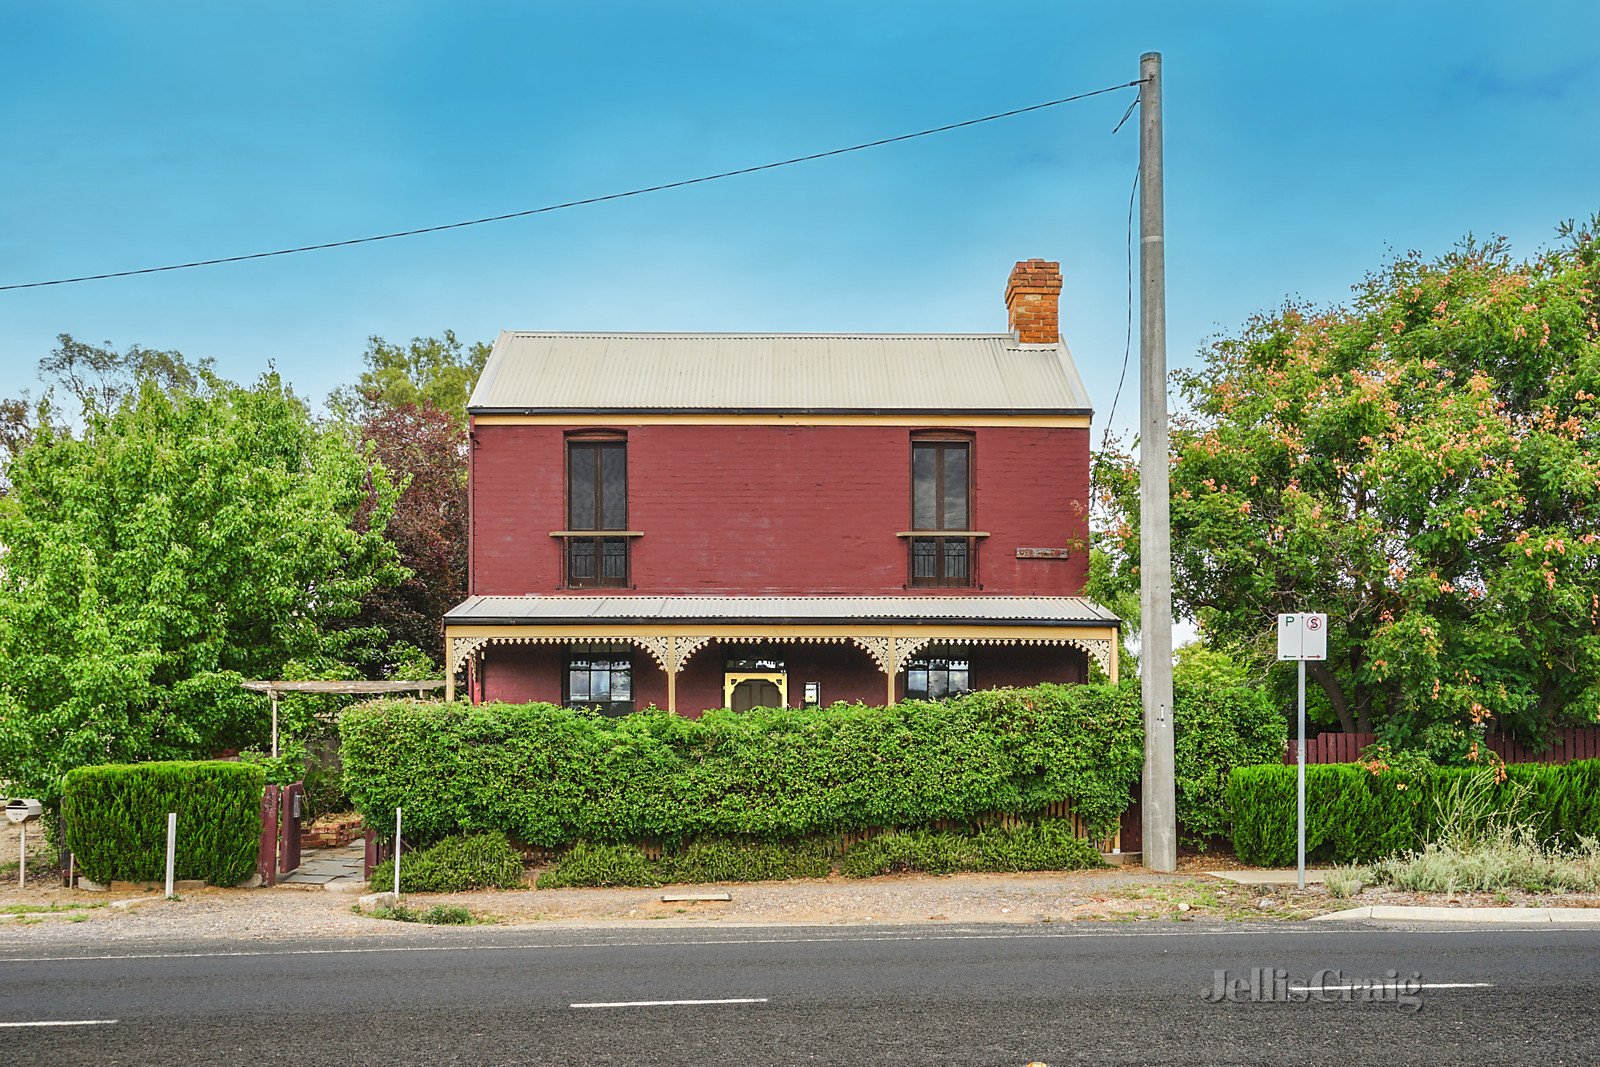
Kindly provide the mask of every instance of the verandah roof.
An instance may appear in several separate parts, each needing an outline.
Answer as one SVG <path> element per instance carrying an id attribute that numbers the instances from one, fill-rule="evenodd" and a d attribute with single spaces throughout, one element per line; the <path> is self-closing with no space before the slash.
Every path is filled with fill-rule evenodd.
<path id="1" fill-rule="evenodd" d="M 1121 621 L 1105 608 L 1083 597 L 973 596 L 883 596 L 879 597 L 769 596 L 661 596 L 572 594 L 568 595 L 472 596 L 446 614 L 446 625 L 510 625 L 561 622 L 629 623 L 724 622 L 759 625 L 858 623 L 1010 625 L 1117 627 Z"/>

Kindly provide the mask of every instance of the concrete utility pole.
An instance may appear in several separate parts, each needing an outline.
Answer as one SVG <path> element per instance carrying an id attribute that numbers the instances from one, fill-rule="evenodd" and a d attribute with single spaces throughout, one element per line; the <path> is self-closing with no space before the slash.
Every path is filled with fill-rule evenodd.
<path id="1" fill-rule="evenodd" d="M 1141 332 L 1140 481 L 1141 686 L 1145 731 L 1145 752 L 1142 788 L 1142 857 L 1145 868 L 1160 872 L 1174 872 L 1177 863 L 1172 668 L 1171 565 L 1169 498 L 1169 444 L 1166 378 L 1163 152 L 1161 98 L 1161 54 L 1153 52 L 1140 56 L 1140 208 Z"/>

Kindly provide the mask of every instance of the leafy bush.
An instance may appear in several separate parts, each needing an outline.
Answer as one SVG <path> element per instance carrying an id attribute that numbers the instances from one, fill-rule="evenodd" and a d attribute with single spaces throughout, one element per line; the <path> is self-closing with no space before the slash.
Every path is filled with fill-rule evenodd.
<path id="1" fill-rule="evenodd" d="M 1307 766 L 1307 856 L 1310 861 L 1363 864 L 1415 850 L 1447 833 L 1488 826 L 1496 813 L 1518 812 L 1535 839 L 1566 850 L 1577 847 L 1584 838 L 1600 837 L 1600 761 L 1592 760 L 1563 764 L 1521 764 L 1504 767 L 1504 780 L 1485 770 L 1417 764 L 1407 771 L 1357 764 Z M 1271 866 L 1292 864 L 1296 855 L 1296 767 L 1276 765 L 1236 768 L 1231 775 L 1226 796 L 1234 815 L 1233 842 L 1236 854 L 1245 862 Z"/>
<path id="2" fill-rule="evenodd" d="M 832 856 L 825 842 L 814 840 L 779 843 L 716 839 L 694 842 L 677 852 L 652 861 L 635 846 L 580 843 L 572 847 L 538 878 L 538 888 L 557 888 L 577 886 L 625 886 L 648 887 L 674 883 L 742 882 L 828 876 L 832 870 Z"/>
<path id="3" fill-rule="evenodd" d="M 213 885 L 233 886 L 255 872 L 262 830 L 260 811 L 265 783 L 263 769 L 238 762 L 203 761 L 79 767 L 67 773 L 62 784 L 62 810 L 67 845 L 84 875 L 95 882 L 156 880 L 165 876 L 167 813 L 177 812 L 175 876 L 180 879 L 202 879 Z"/>
<path id="4" fill-rule="evenodd" d="M 523 885 L 523 866 L 521 858 L 501 832 L 491 831 L 443 839 L 430 847 L 414 852 L 401 852 L 401 889 L 403 893 L 430 892 L 455 892 L 486 888 L 517 888 Z M 375 866 L 369 884 L 378 889 L 393 888 L 394 862 L 391 858 Z"/>
<path id="5" fill-rule="evenodd" d="M 304 786 L 304 817 L 308 822 L 322 815 L 350 811 L 350 800 L 344 789 L 342 764 L 337 733 L 326 736 L 315 736 L 307 740 L 303 782 Z"/>
<path id="6" fill-rule="evenodd" d="M 900 871 L 916 871 L 939 874 L 967 871 L 1000 872 L 1040 870 L 1070 870 L 1096 868 L 1104 865 L 1099 853 L 1088 842 L 1075 837 L 1070 824 L 1063 820 L 1043 820 L 1014 829 L 992 828 L 969 834 L 950 831 L 906 831 L 881 834 L 853 846 L 845 855 L 840 869 L 846 877 L 864 877 Z"/>
<path id="7" fill-rule="evenodd" d="M 680 852 L 664 857 L 661 863 L 663 883 L 745 882 L 796 878 L 825 878 L 832 872 L 832 858 L 826 845 L 819 841 L 781 842 L 713 840 L 693 842 Z"/>
<path id="8" fill-rule="evenodd" d="M 1097 835 L 1110 828 L 1127 805 L 1141 766 L 1141 716 L 1136 686 L 1042 685 L 1033 688 L 977 692 L 940 703 L 709 712 L 696 720 L 652 709 L 616 719 L 542 704 L 444 704 L 397 700 L 371 702 L 346 711 L 340 722 L 346 783 L 356 808 L 371 821 L 387 817 L 403 805 L 411 832 L 424 841 L 465 830 L 500 829 L 519 841 L 553 848 L 581 840 L 606 844 L 651 839 L 674 843 L 729 835 L 781 840 L 885 826 L 917 826 L 948 819 L 965 822 L 992 812 L 1034 812 L 1066 799 Z"/>
<path id="9" fill-rule="evenodd" d="M 318 734 L 303 740 L 284 740 L 279 747 L 279 755 L 275 757 L 263 750 L 251 749 L 240 752 L 239 761 L 262 766 L 268 783 L 276 785 L 303 784 L 303 821 L 308 824 L 321 815 L 348 811 L 350 798 L 344 793 L 337 735 Z"/>
<path id="10" fill-rule="evenodd" d="M 1174 700 L 1176 803 L 1177 819 L 1185 841 L 1203 847 L 1213 839 L 1227 836 L 1233 823 L 1226 796 L 1229 776 L 1235 767 L 1281 761 L 1287 738 L 1287 720 L 1273 705 L 1267 691 L 1242 684 L 1206 684 L 1194 670 L 1177 672 Z"/>
<path id="11" fill-rule="evenodd" d="M 304 780 L 306 751 L 302 742 L 286 740 L 279 745 L 279 756 L 273 756 L 267 750 L 249 749 L 239 752 L 239 762 L 260 766 L 265 774 L 266 783 L 283 786 Z"/>
<path id="12" fill-rule="evenodd" d="M 541 873 L 537 881 L 537 889 L 547 889 L 583 886 L 632 886 L 649 887 L 663 884 L 659 868 L 636 846 L 579 842 L 566 851 L 553 865 Z"/>

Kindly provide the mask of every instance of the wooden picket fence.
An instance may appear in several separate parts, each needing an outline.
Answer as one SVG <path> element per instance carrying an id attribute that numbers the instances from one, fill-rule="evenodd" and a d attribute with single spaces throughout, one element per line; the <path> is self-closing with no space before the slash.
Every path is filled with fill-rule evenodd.
<path id="1" fill-rule="evenodd" d="M 1492 733 L 1486 736 L 1487 746 L 1509 764 L 1524 763 L 1562 764 L 1576 760 L 1600 758 L 1600 725 L 1562 729 L 1554 732 L 1546 749 L 1537 749 L 1499 734 Z M 1311 764 L 1345 763 L 1358 761 L 1362 750 L 1377 740 L 1376 733 L 1338 733 L 1328 732 L 1309 739 L 1306 744 L 1306 763 Z M 1288 764 L 1297 764 L 1297 741 L 1290 740 L 1283 761 Z"/>

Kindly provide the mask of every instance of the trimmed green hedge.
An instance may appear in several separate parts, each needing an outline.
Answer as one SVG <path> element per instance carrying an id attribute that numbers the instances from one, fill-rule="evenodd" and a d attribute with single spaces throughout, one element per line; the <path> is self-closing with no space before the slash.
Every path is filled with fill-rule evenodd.
<path id="1" fill-rule="evenodd" d="M 612 886 L 652 887 L 663 884 L 664 879 L 658 863 L 649 859 L 639 847 L 629 844 L 598 844 L 578 841 L 553 864 L 539 875 L 536 885 L 539 889 Z"/>
<path id="2" fill-rule="evenodd" d="M 941 820 L 964 822 L 995 812 L 1030 813 L 1067 798 L 1097 833 L 1116 824 L 1142 766 L 1141 717 L 1136 686 L 1042 685 L 1035 688 L 978 692 L 940 703 L 709 712 L 696 720 L 652 709 L 617 719 L 543 704 L 441 704 L 398 699 L 351 707 L 340 721 L 347 789 L 357 809 L 375 825 L 385 825 L 403 805 L 409 836 L 423 842 L 470 830 L 499 829 L 523 843 L 555 848 L 581 840 L 610 843 L 655 839 L 671 845 L 699 838 L 739 835 L 778 841 L 869 828 L 919 827 Z"/>
<path id="3" fill-rule="evenodd" d="M 401 854 L 401 893 L 432 892 L 457 892 L 487 888 L 520 888 L 523 884 L 524 869 L 521 858 L 501 831 L 491 831 L 482 833 L 446 838 L 426 849 Z M 379 890 L 393 889 L 394 861 L 390 858 L 376 866 L 370 878 L 370 887 Z"/>
<path id="4" fill-rule="evenodd" d="M 692 843 L 682 850 L 651 861 L 637 845 L 577 843 L 540 875 L 536 886 L 541 889 L 587 886 L 657 886 L 667 884 L 717 883 L 827 877 L 832 872 L 832 858 L 826 843 L 816 840 L 792 842 L 738 841 L 717 839 Z"/>
<path id="5" fill-rule="evenodd" d="M 173 762 L 81 767 L 66 773 L 62 783 L 62 811 L 67 847 L 75 854 L 77 866 L 87 878 L 103 884 L 115 880 L 146 881 L 164 878 L 168 812 L 177 812 L 175 876 L 180 879 L 202 879 L 211 885 L 232 886 L 248 878 L 255 871 L 262 830 L 260 811 L 265 783 L 263 768 L 235 762 Z"/>
<path id="6" fill-rule="evenodd" d="M 914 831 L 883 833 L 855 845 L 844 856 L 840 871 L 847 877 L 864 877 L 906 871 L 940 874 L 962 872 L 1001 872 L 1091 869 L 1106 866 L 1095 846 L 1074 836 L 1070 824 L 1062 820 L 1042 820 L 1014 829 L 993 828 L 969 834 L 945 831 Z"/>
<path id="7" fill-rule="evenodd" d="M 1244 686 L 1210 686 L 1179 683 L 1174 694 L 1176 818 L 1185 842 L 1203 847 L 1212 840 L 1227 837 L 1233 825 L 1227 798 L 1229 775 L 1235 767 L 1280 762 L 1287 740 L 1287 718 L 1274 706 L 1266 690 Z"/>
<path id="8" fill-rule="evenodd" d="M 541 889 L 581 886 L 657 886 L 676 883 L 716 883 L 827 877 L 833 872 L 837 841 L 809 839 L 789 842 L 711 840 L 692 843 L 682 850 L 651 861 L 636 845 L 577 843 L 541 874 L 536 885 Z M 939 874 L 967 871 L 997 872 L 1089 869 L 1105 866 L 1094 845 L 1075 836 L 1068 820 L 1046 819 L 1012 829 L 992 828 L 975 831 L 891 831 L 857 843 L 844 853 L 840 867 L 844 876 L 857 878 L 908 870 Z"/>
<path id="9" fill-rule="evenodd" d="M 1362 763 L 1307 766 L 1307 861 L 1329 863 L 1368 863 L 1422 846 L 1438 829 L 1439 799 L 1462 779 L 1485 773 L 1469 767 L 1371 773 Z M 1539 838 L 1570 849 L 1582 836 L 1600 837 L 1600 759 L 1560 765 L 1524 764 L 1506 766 L 1507 780 L 1496 787 L 1490 802 L 1501 811 L 1509 810 L 1521 797 L 1516 817 L 1532 826 Z M 1226 797 L 1234 815 L 1233 843 L 1236 856 L 1248 863 L 1270 866 L 1289 865 L 1296 861 L 1296 767 L 1284 765 L 1237 767 L 1230 778 Z"/>

